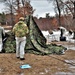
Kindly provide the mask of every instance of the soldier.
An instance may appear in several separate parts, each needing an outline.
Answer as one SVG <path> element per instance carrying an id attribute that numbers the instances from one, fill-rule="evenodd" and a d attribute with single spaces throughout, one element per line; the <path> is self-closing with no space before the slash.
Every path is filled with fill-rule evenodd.
<path id="1" fill-rule="evenodd" d="M 24 60 L 25 59 L 24 56 L 25 53 L 24 50 L 26 42 L 26 35 L 27 35 L 29 31 L 27 25 L 23 22 L 26 20 L 22 17 L 20 17 L 19 20 L 19 22 L 15 24 L 15 26 L 13 28 L 13 33 L 15 34 L 16 44 L 16 57 L 19 58 L 21 59 L 19 60 Z"/>
<path id="2" fill-rule="evenodd" d="M 2 52 L 3 46 L 3 39 L 5 36 L 5 32 L 4 28 L 0 26 L 0 52 Z"/>

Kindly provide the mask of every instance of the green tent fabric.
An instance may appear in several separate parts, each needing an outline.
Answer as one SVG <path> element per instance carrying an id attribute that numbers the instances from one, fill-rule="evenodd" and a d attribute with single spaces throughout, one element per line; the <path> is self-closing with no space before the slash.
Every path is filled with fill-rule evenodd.
<path id="1" fill-rule="evenodd" d="M 26 22 L 28 26 L 29 30 L 29 33 L 27 37 L 26 49 L 25 47 L 27 53 L 28 52 L 38 54 L 50 54 L 54 53 L 58 54 L 62 54 L 63 50 L 65 50 L 65 48 L 61 46 L 53 45 L 52 44 L 48 45 L 46 43 L 46 39 L 43 35 L 41 31 L 37 25 L 33 17 L 31 16 L 27 16 L 27 21 Z"/>
<path id="2" fill-rule="evenodd" d="M 47 45 L 46 43 L 46 39 L 43 35 L 41 31 L 37 25 L 33 17 L 34 16 L 27 16 L 26 18 L 26 22 L 29 29 L 29 34 L 27 36 L 27 40 L 25 50 L 26 53 L 31 53 L 43 55 L 46 55 L 54 53 L 58 54 L 62 54 L 64 52 L 62 51 L 66 49 L 62 46 L 58 46 L 54 44 L 53 46 L 53 44 Z M 4 44 L 4 48 L 5 52 L 15 52 L 16 46 L 16 45 L 13 33 L 12 32 L 8 32 L 7 35 L 8 36 L 6 42 Z"/>

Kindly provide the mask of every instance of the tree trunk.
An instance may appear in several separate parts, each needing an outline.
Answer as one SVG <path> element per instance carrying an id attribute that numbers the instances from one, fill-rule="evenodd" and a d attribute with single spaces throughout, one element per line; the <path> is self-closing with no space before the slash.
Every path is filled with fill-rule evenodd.
<path id="1" fill-rule="evenodd" d="M 57 7 L 59 15 L 58 22 L 59 22 L 59 26 L 61 26 L 61 19 L 60 21 L 61 17 L 61 11 L 59 5 L 58 0 L 56 0 Z"/>
<path id="2" fill-rule="evenodd" d="M 74 2 L 74 9 L 73 20 L 73 24 L 75 25 L 75 0 Z M 74 34 L 73 39 L 75 39 L 75 31 L 74 29 Z M 74 27 L 75 27 L 75 26 L 74 26 Z"/>
<path id="3" fill-rule="evenodd" d="M 74 3 L 74 10 L 73 19 L 75 19 L 75 0 Z"/>

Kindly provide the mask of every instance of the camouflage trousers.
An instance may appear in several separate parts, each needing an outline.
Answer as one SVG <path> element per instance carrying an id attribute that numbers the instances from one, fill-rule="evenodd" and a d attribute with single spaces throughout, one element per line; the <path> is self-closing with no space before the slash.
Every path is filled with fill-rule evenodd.
<path id="1" fill-rule="evenodd" d="M 16 40 L 16 57 L 24 58 L 25 51 L 24 50 L 26 42 L 26 37 L 20 37 L 22 38 L 17 37 L 15 38 Z"/>

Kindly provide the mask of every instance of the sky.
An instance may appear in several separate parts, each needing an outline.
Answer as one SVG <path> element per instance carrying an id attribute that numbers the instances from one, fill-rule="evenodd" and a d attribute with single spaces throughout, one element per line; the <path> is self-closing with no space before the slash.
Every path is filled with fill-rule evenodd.
<path id="1" fill-rule="evenodd" d="M 50 16 L 54 16 L 55 15 L 54 11 L 54 7 L 53 7 L 52 3 L 50 3 L 46 0 L 31 0 L 31 5 L 33 8 L 34 10 L 35 8 L 35 11 L 33 15 L 34 16 L 41 17 L 45 17 L 46 15 L 46 13 L 50 13 Z M 4 11 L 4 6 L 1 2 L 0 5 L 0 13 Z"/>
<path id="2" fill-rule="evenodd" d="M 32 0 L 31 3 L 31 4 L 33 7 L 33 9 L 35 9 L 34 15 L 40 17 L 45 17 L 46 12 L 47 13 L 50 13 L 50 16 L 54 16 L 55 15 L 54 8 L 52 4 L 53 3 L 50 3 L 46 0 Z"/>

